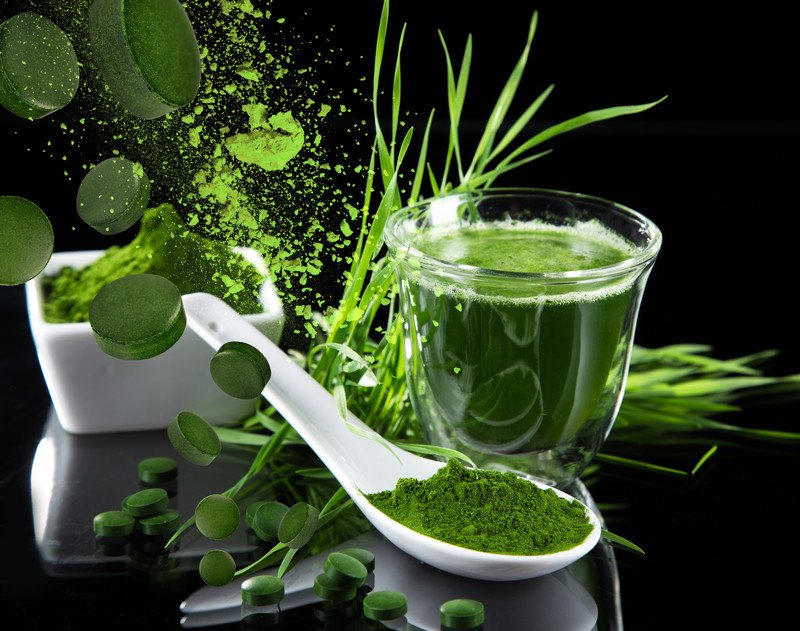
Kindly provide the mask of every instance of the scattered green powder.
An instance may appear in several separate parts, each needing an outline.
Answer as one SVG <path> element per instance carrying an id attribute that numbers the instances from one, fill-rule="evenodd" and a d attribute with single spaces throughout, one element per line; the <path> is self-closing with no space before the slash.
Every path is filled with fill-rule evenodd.
<path id="1" fill-rule="evenodd" d="M 252 132 L 234 135 L 226 139 L 226 146 L 231 155 L 243 162 L 259 166 L 266 171 L 270 171 L 283 169 L 291 159 L 295 157 L 302 148 L 304 143 L 304 135 L 302 127 L 288 112 L 284 112 L 270 117 L 267 123 L 257 122 L 253 125 L 253 114 L 250 115 Z"/>
<path id="2" fill-rule="evenodd" d="M 350 74 L 342 50 L 331 45 L 332 31 L 299 32 L 291 25 L 312 10 L 276 0 L 184 0 L 183 5 L 192 23 L 201 52 L 202 82 L 195 102 L 161 119 L 145 122 L 127 114 L 110 95 L 96 67 L 86 35 L 89 0 L 46 0 L 42 8 L 69 36 L 83 65 L 81 88 L 73 106 L 64 110 L 63 127 L 52 127 L 65 141 L 50 143 L 43 151 L 57 159 L 68 152 L 65 175 L 80 182 L 85 166 L 117 155 L 142 164 L 152 181 L 151 200 L 171 203 L 192 231 L 231 246 L 246 246 L 258 250 L 265 259 L 268 277 L 275 284 L 290 320 L 288 332 L 306 332 L 315 311 L 321 312 L 340 298 L 336 282 L 344 277 L 339 271 L 346 264 L 356 236 L 339 231 L 343 219 L 354 220 L 351 199 L 361 198 L 361 177 L 350 177 L 363 169 L 349 153 L 359 147 L 368 158 L 367 124 L 352 114 L 353 105 L 367 105 L 368 97 L 326 79 L 332 71 Z M 331 141 L 329 136 L 347 134 L 347 151 Z"/>
<path id="3" fill-rule="evenodd" d="M 570 502 L 560 497 L 551 489 L 543 490 L 511 473 L 482 470 L 475 472 L 452 460 L 429 479 L 402 478 L 395 489 L 365 496 L 372 504 L 393 519 L 420 533 L 461 547 L 487 552 L 516 555 L 542 555 L 573 548 L 584 540 L 592 530 L 584 509 L 578 502 Z"/>
<path id="4" fill-rule="evenodd" d="M 94 263 L 83 269 L 63 268 L 57 276 L 44 278 L 46 296 L 44 310 L 46 321 L 58 323 L 87 321 L 91 302 L 100 290 L 113 280 L 133 274 L 150 273 L 165 277 L 178 287 L 182 293 L 207 292 L 224 299 L 241 313 L 256 313 L 263 310 L 258 300 L 258 289 L 263 282 L 263 276 L 249 263 L 240 256 L 233 254 L 227 246 L 189 232 L 176 212 L 169 204 L 145 211 L 138 234 L 128 246 L 110 248 Z"/>

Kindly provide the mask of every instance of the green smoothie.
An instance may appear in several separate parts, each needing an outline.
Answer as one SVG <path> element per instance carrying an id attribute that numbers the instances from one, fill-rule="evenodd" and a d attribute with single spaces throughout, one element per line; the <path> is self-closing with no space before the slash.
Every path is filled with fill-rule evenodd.
<path id="1" fill-rule="evenodd" d="M 479 466 L 514 470 L 559 482 L 574 478 L 606 436 L 615 412 L 631 333 L 630 318 L 635 318 L 634 275 L 624 271 L 581 280 L 545 279 L 523 275 L 588 270 L 614 265 L 631 257 L 636 247 L 594 221 L 563 227 L 537 222 L 482 222 L 470 227 L 426 229 L 412 243 L 412 247 L 426 255 L 426 265 L 406 268 L 400 277 L 405 320 L 415 341 L 410 351 L 411 396 L 433 443 L 447 445 L 470 454 Z M 486 270 L 518 273 L 513 275 L 439 266 L 430 258 Z M 571 471 L 562 470 L 562 462 L 571 462 Z"/>

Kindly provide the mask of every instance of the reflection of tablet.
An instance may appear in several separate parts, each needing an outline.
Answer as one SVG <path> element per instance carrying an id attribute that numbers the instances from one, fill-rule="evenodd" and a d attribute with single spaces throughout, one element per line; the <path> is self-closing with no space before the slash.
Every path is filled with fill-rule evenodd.
<path id="1" fill-rule="evenodd" d="M 165 430 L 108 434 L 72 435 L 63 430 L 52 407 L 43 434 L 36 451 L 31 470 L 31 490 L 35 539 L 47 575 L 60 577 L 95 576 L 129 569 L 129 555 L 120 551 L 120 556 L 107 556 L 98 551 L 92 525 L 93 515 L 110 510 L 119 510 L 122 498 L 140 489 L 137 466 L 142 459 L 153 456 L 168 456 L 177 459 L 179 468 L 174 494 L 170 499 L 170 507 L 178 511 L 183 521 L 191 517 L 198 502 L 207 495 L 222 492 L 236 483 L 247 470 L 252 459 L 252 453 L 226 445 L 217 460 L 207 467 L 198 467 L 180 459 L 170 444 Z M 196 566 L 205 551 L 220 547 L 220 542 L 208 540 L 192 529 L 181 538 L 178 549 L 170 555 L 170 569 L 189 569 Z M 244 523 L 223 545 L 241 565 L 256 560 L 255 546 L 249 544 Z M 150 549 L 142 551 L 142 556 L 154 558 L 162 556 L 155 541 Z"/>
<path id="2" fill-rule="evenodd" d="M 607 563 L 608 559 L 593 553 L 573 565 L 543 577 L 519 581 L 497 582 L 478 581 L 447 573 L 419 562 L 394 546 L 375 530 L 334 548 L 365 547 L 375 554 L 375 574 L 370 576 L 372 589 L 401 591 L 408 599 L 407 626 L 386 624 L 389 628 L 439 630 L 439 608 L 442 603 L 455 598 L 472 598 L 484 603 L 486 616 L 483 631 L 591 631 L 595 629 L 616 630 L 614 622 L 615 611 L 608 611 L 609 620 L 598 621 L 598 607 L 588 590 L 594 591 L 600 574 L 598 565 Z M 240 618 L 241 602 L 240 589 L 242 578 L 224 587 L 202 587 L 187 598 L 181 606 L 183 614 L 182 627 L 199 628 L 236 622 Z M 303 560 L 285 576 L 286 597 L 281 606 L 283 612 L 319 601 L 312 589 L 314 577 L 322 571 L 328 551 Z"/>

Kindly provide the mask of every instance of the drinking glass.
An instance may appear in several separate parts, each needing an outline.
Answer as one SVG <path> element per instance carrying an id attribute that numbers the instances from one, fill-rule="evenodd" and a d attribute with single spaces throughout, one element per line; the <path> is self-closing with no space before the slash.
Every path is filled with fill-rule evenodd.
<path id="1" fill-rule="evenodd" d="M 516 472 L 557 486 L 567 486 L 585 469 L 608 435 L 621 404 L 641 297 L 662 241 L 660 230 L 644 216 L 614 202 L 579 194 L 537 189 L 491 189 L 435 197 L 392 214 L 383 232 L 399 279 L 399 299 L 403 325 L 408 387 L 413 408 L 429 443 L 466 452 L 479 467 Z M 573 233 L 570 255 L 582 256 L 583 240 L 598 232 L 625 248 L 615 263 L 593 266 L 591 261 L 577 269 L 536 272 L 516 271 L 515 258 L 537 255 L 525 239 L 503 247 L 507 261 L 501 270 L 461 263 L 464 247 L 458 235 L 465 230 L 478 235 L 504 230 Z M 429 253 L 433 237 L 441 241 L 435 256 Z"/>

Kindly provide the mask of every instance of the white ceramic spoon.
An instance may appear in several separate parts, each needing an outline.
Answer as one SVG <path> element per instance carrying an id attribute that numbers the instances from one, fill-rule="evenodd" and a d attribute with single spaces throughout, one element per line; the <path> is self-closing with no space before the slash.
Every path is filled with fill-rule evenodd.
<path id="1" fill-rule="evenodd" d="M 259 349 L 270 363 L 272 376 L 263 394 L 306 442 L 336 478 L 368 520 L 390 541 L 410 555 L 430 565 L 454 574 L 477 579 L 501 581 L 525 579 L 545 575 L 569 565 L 589 552 L 599 540 L 601 528 L 598 518 L 589 508 L 585 510 L 593 528 L 587 538 L 575 548 L 550 554 L 530 556 L 496 554 L 475 551 L 439 541 L 416 532 L 393 520 L 370 504 L 363 494 L 393 489 L 401 477 L 427 479 L 444 464 L 420 457 L 393 446 L 394 457 L 378 442 L 351 432 L 340 417 L 332 395 L 287 355 L 224 302 L 211 295 L 199 293 L 183 296 L 188 326 L 216 350 L 229 340 L 245 342 Z M 350 413 L 348 421 L 368 432 L 373 431 Z M 554 489 L 563 499 L 574 500 L 567 494 Z"/>

